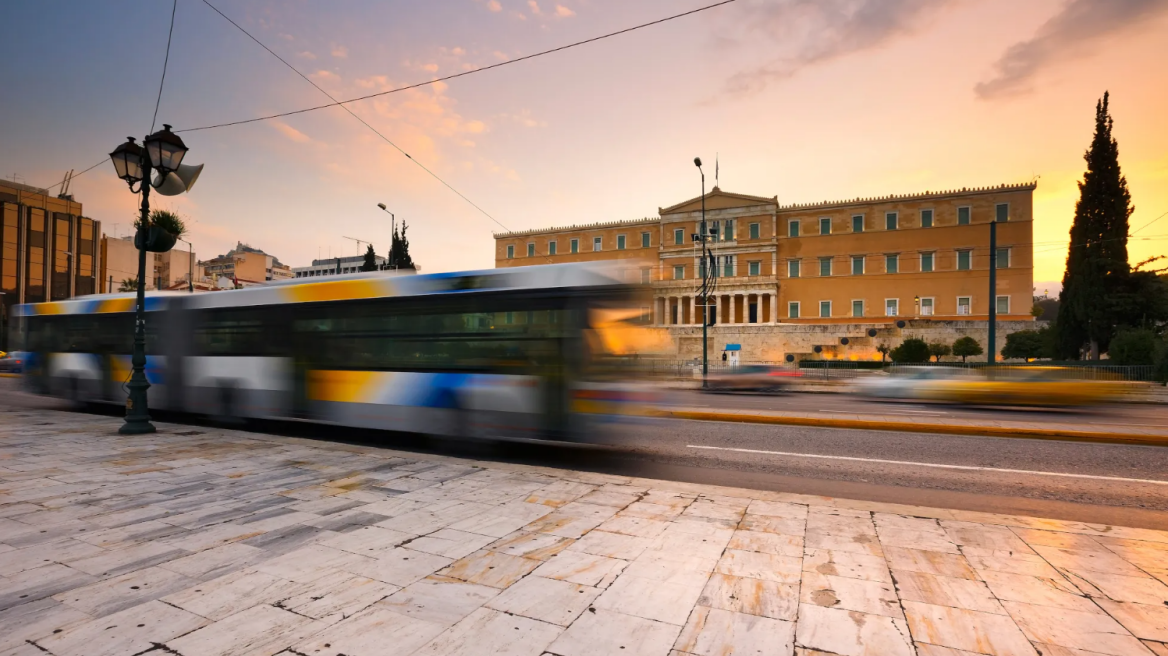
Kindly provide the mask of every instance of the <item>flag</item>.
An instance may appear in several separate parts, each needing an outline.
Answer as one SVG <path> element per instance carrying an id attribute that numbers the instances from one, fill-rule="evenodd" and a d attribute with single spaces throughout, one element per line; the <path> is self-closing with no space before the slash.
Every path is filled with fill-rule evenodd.
<path id="1" fill-rule="evenodd" d="M 715 186 L 719 186 L 719 168 L 718 155 L 716 152 L 716 156 L 715 179 Z"/>

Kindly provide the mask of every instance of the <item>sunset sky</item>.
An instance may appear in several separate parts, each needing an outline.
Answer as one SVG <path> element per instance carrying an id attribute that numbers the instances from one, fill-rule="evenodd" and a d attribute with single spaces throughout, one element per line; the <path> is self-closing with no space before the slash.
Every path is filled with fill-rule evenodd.
<path id="1" fill-rule="evenodd" d="M 339 107 L 235 127 L 183 133 L 191 162 L 207 166 L 192 194 L 159 203 L 188 217 L 195 249 L 203 260 L 244 241 L 299 267 L 318 256 L 359 253 L 347 236 L 373 241 L 380 253 L 389 245 L 389 217 L 375 207 L 381 201 L 409 224 L 412 256 L 428 272 L 493 267 L 493 231 L 639 218 L 700 193 L 693 157 L 720 161 L 722 189 L 793 203 L 1020 182 L 1039 176 L 1035 199 L 1035 284 L 1062 279 L 1067 238 L 1098 97 L 1109 89 L 1121 159 L 1135 205 L 1133 232 L 1168 210 L 1168 0 L 739 0 L 733 3 L 611 39 L 432 86 L 351 104 L 349 108 L 499 221 L 492 222 Z M 66 170 L 104 164 L 74 181 L 73 194 L 110 234 L 127 232 L 136 200 L 114 176 L 106 154 L 127 136 L 147 134 L 158 90 L 172 4 L 161 0 L 79 1 L 14 0 L 5 4 L 5 35 L 0 41 L 0 176 L 39 186 L 57 184 Z M 209 0 L 332 95 L 345 99 L 515 58 L 710 4 L 714 0 L 447 0 L 426 2 Z M 328 99 L 199 0 L 179 0 L 170 59 L 158 120 L 185 129 L 328 103 Z M 1129 245 L 1132 262 L 1168 251 L 1167 216 L 1141 231 Z"/>

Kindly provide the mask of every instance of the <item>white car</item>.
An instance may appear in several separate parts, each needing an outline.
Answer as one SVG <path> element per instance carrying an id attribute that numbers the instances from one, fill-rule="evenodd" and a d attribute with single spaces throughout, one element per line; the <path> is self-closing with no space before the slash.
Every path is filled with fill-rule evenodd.
<path id="1" fill-rule="evenodd" d="M 856 381 L 855 392 L 862 395 L 876 398 L 916 400 L 927 398 L 927 390 L 934 388 L 944 381 L 948 381 L 965 374 L 966 370 L 948 367 L 902 367 L 892 374 L 881 373 Z"/>

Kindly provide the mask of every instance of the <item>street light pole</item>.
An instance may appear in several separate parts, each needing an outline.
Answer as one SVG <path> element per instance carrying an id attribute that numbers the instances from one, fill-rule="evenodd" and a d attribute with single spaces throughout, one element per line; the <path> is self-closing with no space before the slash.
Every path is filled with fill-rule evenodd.
<path id="1" fill-rule="evenodd" d="M 394 245 L 396 234 L 396 227 L 395 216 L 393 212 L 389 211 L 384 203 L 378 203 L 377 206 L 384 211 L 390 214 L 391 218 L 391 245 L 388 253 L 387 254 L 387 268 L 395 268 L 394 255 Z"/>
<path id="2" fill-rule="evenodd" d="M 708 389 L 708 331 L 709 319 L 708 286 L 709 272 L 705 270 L 708 266 L 707 259 L 707 228 L 705 212 L 705 199 L 704 172 L 701 168 L 702 164 L 699 157 L 695 157 L 694 163 L 699 169 L 701 176 L 701 218 L 699 234 L 702 250 L 701 265 L 698 272 L 701 276 L 702 282 L 700 287 L 702 299 L 702 360 L 703 370 L 702 389 Z"/>
<path id="3" fill-rule="evenodd" d="M 996 217 L 991 217 L 989 245 L 990 252 L 989 263 L 989 302 L 988 325 L 988 362 L 993 364 L 996 360 L 996 277 L 997 259 L 996 254 L 997 230 Z"/>
<path id="4" fill-rule="evenodd" d="M 189 266 L 188 281 L 188 292 L 193 294 L 193 245 L 185 239 L 179 238 L 178 240 L 188 244 L 188 262 Z"/>

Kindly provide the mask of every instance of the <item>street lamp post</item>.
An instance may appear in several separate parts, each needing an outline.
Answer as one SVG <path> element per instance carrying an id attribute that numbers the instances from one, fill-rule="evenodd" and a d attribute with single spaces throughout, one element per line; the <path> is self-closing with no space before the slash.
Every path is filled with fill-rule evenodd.
<path id="1" fill-rule="evenodd" d="M 144 138 L 145 149 L 137 144 L 131 136 L 110 154 L 118 176 L 128 184 L 132 192 L 141 194 L 140 221 L 136 242 L 139 250 L 134 343 L 132 359 L 132 374 L 128 385 L 129 393 L 126 403 L 125 422 L 118 432 L 126 435 L 152 433 L 157 430 L 151 422 L 148 409 L 147 392 L 150 386 L 145 374 L 145 293 L 146 257 L 150 227 L 149 193 L 152 186 L 151 175 L 153 169 L 159 173 L 159 186 L 172 173 L 177 170 L 188 149 L 179 137 L 170 131 L 170 126 L 164 124 L 163 129 Z M 138 191 L 133 190 L 135 183 L 139 185 Z"/>
<path id="2" fill-rule="evenodd" d="M 394 253 L 394 237 L 396 237 L 396 222 L 394 213 L 388 210 L 386 205 L 383 203 L 378 203 L 377 206 L 384 211 L 390 214 L 391 218 L 391 246 L 388 254 L 387 255 L 387 268 L 395 268 Z"/>
<path id="3" fill-rule="evenodd" d="M 996 304 L 997 232 L 996 216 L 991 218 L 990 224 L 989 245 L 989 301 L 987 345 L 988 345 L 988 363 L 996 363 Z"/>
<path id="4" fill-rule="evenodd" d="M 708 281 L 710 272 L 706 270 L 708 266 L 707 259 L 707 227 L 705 213 L 705 198 L 704 173 L 700 157 L 694 157 L 694 163 L 701 175 L 701 218 L 699 234 L 702 248 L 701 266 L 699 268 L 699 272 L 702 278 L 701 287 L 702 305 L 703 309 L 702 316 L 702 367 L 703 376 L 702 385 L 703 389 L 708 389 L 708 328 L 709 322 Z"/>

